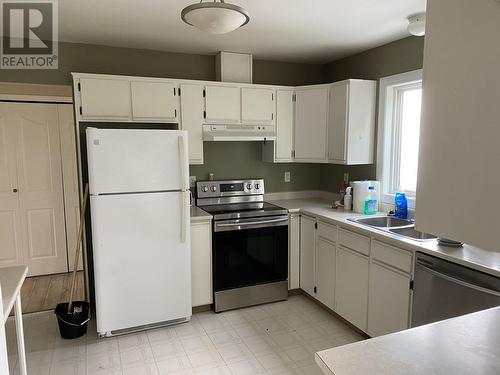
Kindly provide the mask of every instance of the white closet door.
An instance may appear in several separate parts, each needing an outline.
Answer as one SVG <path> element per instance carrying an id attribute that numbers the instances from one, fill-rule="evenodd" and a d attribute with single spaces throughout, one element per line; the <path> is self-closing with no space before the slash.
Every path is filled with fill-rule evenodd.
<path id="1" fill-rule="evenodd" d="M 62 174 L 63 179 L 66 232 L 69 270 L 72 270 L 74 263 L 74 253 L 80 218 L 80 203 L 78 185 L 77 160 L 76 157 L 77 153 L 76 149 L 75 132 L 73 112 L 73 104 L 58 104 L 59 127 L 61 146 Z M 82 270 L 83 266 L 82 255 L 80 257 L 78 270 Z"/>
<path id="2" fill-rule="evenodd" d="M 11 121 L 9 117 L 9 108 L 13 105 L 6 103 L 0 103 L 0 267 L 7 266 L 17 265 L 22 263 L 22 235 L 18 194 L 16 191 L 18 188 L 15 149 L 15 143 L 16 137 L 15 128 L 9 125 Z"/>
<path id="3" fill-rule="evenodd" d="M 64 212 L 60 145 L 57 106 L 50 104 L 18 104 L 10 104 L 8 111 L 12 119 L 11 124 L 17 131 L 17 164 L 19 197 L 23 230 L 24 264 L 29 266 L 29 275 L 36 275 L 63 272 L 67 271 L 67 259 Z"/>

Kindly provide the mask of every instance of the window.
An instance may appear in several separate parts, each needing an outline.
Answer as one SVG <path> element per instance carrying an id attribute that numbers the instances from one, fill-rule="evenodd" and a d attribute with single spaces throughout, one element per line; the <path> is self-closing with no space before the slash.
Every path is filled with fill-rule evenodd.
<path id="1" fill-rule="evenodd" d="M 378 156 L 377 177 L 381 182 L 381 198 L 384 203 L 394 204 L 394 194 L 398 191 L 404 191 L 410 199 L 410 206 L 413 206 L 417 182 L 418 156 L 422 86 L 422 71 L 418 70 L 384 78 L 380 80 L 379 118 L 378 145 Z"/>

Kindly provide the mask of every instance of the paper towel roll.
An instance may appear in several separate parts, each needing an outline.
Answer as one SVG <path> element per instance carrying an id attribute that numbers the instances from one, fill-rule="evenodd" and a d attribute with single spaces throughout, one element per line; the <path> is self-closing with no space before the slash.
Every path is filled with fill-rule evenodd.
<path id="1" fill-rule="evenodd" d="M 379 181 L 372 181 L 368 180 L 366 181 L 355 181 L 351 183 L 353 187 L 353 211 L 359 213 L 364 213 L 364 204 L 369 192 L 368 186 L 375 186 L 377 197 L 378 204 L 380 204 L 380 185 Z M 377 211 L 379 206 L 377 204 Z"/>

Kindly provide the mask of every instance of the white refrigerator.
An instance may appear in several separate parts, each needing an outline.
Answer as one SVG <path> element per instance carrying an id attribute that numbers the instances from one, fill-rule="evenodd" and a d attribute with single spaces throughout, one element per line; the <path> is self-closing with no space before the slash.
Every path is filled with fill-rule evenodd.
<path id="1" fill-rule="evenodd" d="M 189 320 L 192 312 L 191 296 L 190 212 L 188 166 L 187 132 L 171 130 L 109 129 L 86 128 L 89 183 L 97 326 L 98 336 L 103 337 Z"/>

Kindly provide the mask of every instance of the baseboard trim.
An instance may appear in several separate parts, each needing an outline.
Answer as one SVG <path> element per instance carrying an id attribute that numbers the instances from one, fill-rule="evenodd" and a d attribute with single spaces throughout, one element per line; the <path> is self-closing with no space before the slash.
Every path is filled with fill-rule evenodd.
<path id="1" fill-rule="evenodd" d="M 213 304 L 206 304 L 208 305 L 204 305 L 196 306 L 192 307 L 192 313 L 193 315 L 196 314 L 208 311 L 213 310 Z"/>
<path id="2" fill-rule="evenodd" d="M 343 322 L 351 328 L 367 339 L 372 338 L 368 334 L 358 328 L 337 313 L 333 310 L 316 299 L 305 291 L 301 289 L 300 288 L 302 296 L 303 295 L 317 305 L 332 315 Z"/>

